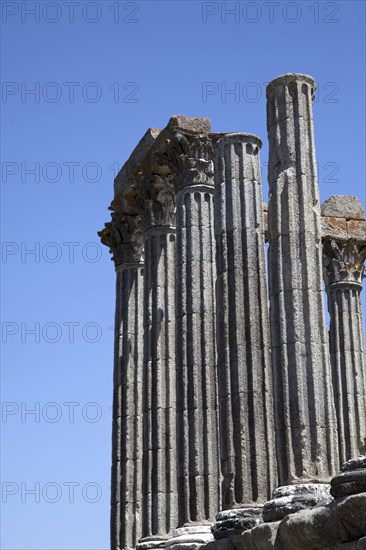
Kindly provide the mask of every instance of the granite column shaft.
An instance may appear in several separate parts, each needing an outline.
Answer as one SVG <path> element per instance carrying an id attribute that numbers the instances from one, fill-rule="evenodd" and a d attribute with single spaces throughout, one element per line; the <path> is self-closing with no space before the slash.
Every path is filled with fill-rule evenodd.
<path id="1" fill-rule="evenodd" d="M 179 528 L 169 543 L 171 547 L 191 541 L 192 548 L 212 538 L 210 526 L 219 508 L 219 479 L 215 334 L 215 259 L 213 217 L 214 212 L 213 201 L 214 184 L 213 175 L 213 162 L 199 154 L 199 150 L 191 142 L 192 150 L 184 160 L 177 192 L 177 264 L 176 287 L 176 332 L 178 475 Z"/>
<path id="2" fill-rule="evenodd" d="M 330 319 L 329 341 L 334 393 L 338 425 L 340 462 L 344 463 L 350 459 L 366 454 L 366 372 L 364 334 L 360 293 L 362 289 L 362 277 L 364 269 L 363 263 L 366 256 L 366 247 L 359 246 L 352 240 L 344 242 L 328 239 L 324 243 L 324 256 L 325 262 L 324 271 Z"/>
<path id="3" fill-rule="evenodd" d="M 143 493 L 142 520 L 142 538 L 139 543 L 139 549 L 157 548 L 164 547 L 168 535 L 177 524 L 176 435 L 176 421 L 175 334 L 175 239 L 174 200 L 170 192 L 170 187 L 164 184 L 160 188 L 160 195 L 144 205 L 145 219 L 144 313 L 143 318 L 144 345 L 143 384 Z"/>
<path id="4" fill-rule="evenodd" d="M 217 142 L 215 157 L 215 229 L 217 257 L 217 279 L 216 288 L 219 410 L 220 426 L 220 455 L 223 480 L 222 491 L 222 510 L 234 508 L 248 508 L 247 528 L 251 528 L 250 515 L 254 526 L 260 513 L 250 512 L 250 507 L 260 507 L 268 500 L 276 484 L 275 442 L 273 424 L 272 378 L 267 288 L 262 194 L 259 159 L 260 139 L 250 134 L 227 134 Z M 225 520 L 222 512 L 217 519 Z M 231 513 L 230 522 L 234 519 Z"/>
<path id="5" fill-rule="evenodd" d="M 319 197 L 317 178 L 313 129 L 312 102 L 315 86 L 313 79 L 305 75 L 289 74 L 272 81 L 267 88 L 267 115 L 269 147 L 269 286 L 274 389 L 275 419 L 280 485 L 309 482 L 326 482 L 336 473 L 338 466 L 337 428 L 333 396 L 328 341 L 326 330 L 322 289 L 322 256 Z"/>
<path id="6" fill-rule="evenodd" d="M 143 265 L 142 242 L 138 216 L 120 216 L 113 213 L 112 220 L 101 233 L 102 242 L 110 247 L 116 267 L 116 293 L 113 391 L 112 424 L 112 470 L 111 493 L 111 546 L 113 550 L 134 549 L 141 534 L 142 466 L 142 383 L 143 349 L 143 334 L 139 327 L 143 311 Z"/>

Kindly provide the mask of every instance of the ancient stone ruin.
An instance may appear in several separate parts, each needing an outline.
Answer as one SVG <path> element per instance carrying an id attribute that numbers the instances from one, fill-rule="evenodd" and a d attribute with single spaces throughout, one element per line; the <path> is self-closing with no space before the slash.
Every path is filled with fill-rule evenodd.
<path id="1" fill-rule="evenodd" d="M 209 550 L 257 550 L 366 549 L 366 371 L 360 295 L 366 254 L 366 222 L 363 208 L 355 196 L 333 196 L 320 207 L 314 142 L 312 104 L 316 82 L 309 76 L 289 73 L 272 81 L 267 88 L 267 119 L 269 146 L 269 207 L 263 202 L 260 169 L 261 139 L 249 133 L 212 133 L 209 119 L 173 116 L 164 130 L 149 129 L 115 179 L 111 220 L 100 233 L 102 242 L 110 248 L 116 269 L 116 291 L 111 523 L 111 550 L 150 549 L 188 550 L 204 546 Z M 330 324 L 328 332 L 325 317 L 323 282 L 326 290 Z"/>

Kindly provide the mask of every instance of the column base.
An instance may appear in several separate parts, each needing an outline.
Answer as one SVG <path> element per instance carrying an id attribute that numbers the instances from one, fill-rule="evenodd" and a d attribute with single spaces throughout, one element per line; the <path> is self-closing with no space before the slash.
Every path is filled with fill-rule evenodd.
<path id="1" fill-rule="evenodd" d="M 341 468 L 341 473 L 333 477 L 331 481 L 331 495 L 335 498 L 339 498 L 355 494 L 366 492 L 366 456 L 361 456 L 347 461 Z"/>
<path id="2" fill-rule="evenodd" d="M 221 511 L 216 517 L 216 521 L 212 527 L 212 532 L 216 540 L 223 538 L 230 537 L 234 535 L 239 535 L 246 530 L 248 530 L 264 522 L 262 516 L 263 511 L 263 507 L 249 507 L 247 508 L 238 508 Z"/>
<path id="3" fill-rule="evenodd" d="M 158 535 L 153 535 L 153 536 L 141 538 L 136 547 L 136 550 L 151 550 L 165 548 L 166 543 L 168 539 L 162 537 Z"/>
<path id="4" fill-rule="evenodd" d="M 332 502 L 333 498 L 330 494 L 330 484 L 323 484 L 310 483 L 306 484 L 298 484 L 282 486 L 274 490 L 271 500 L 264 505 L 263 512 L 263 518 L 265 522 L 269 522 L 281 520 L 288 515 L 299 511 L 305 509 L 313 508 L 320 505 L 326 505 Z"/>
<path id="5" fill-rule="evenodd" d="M 194 550 L 214 540 L 211 530 L 211 523 L 207 524 L 197 524 L 193 523 L 191 524 L 187 524 L 174 530 L 170 539 L 166 543 L 166 548 L 169 550 Z"/>

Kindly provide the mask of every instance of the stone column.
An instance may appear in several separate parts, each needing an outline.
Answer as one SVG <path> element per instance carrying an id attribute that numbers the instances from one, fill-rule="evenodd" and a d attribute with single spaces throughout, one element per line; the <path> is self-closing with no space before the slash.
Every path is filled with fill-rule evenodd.
<path id="1" fill-rule="evenodd" d="M 366 453 L 366 372 L 363 323 L 360 295 L 366 255 L 366 247 L 358 245 L 354 238 L 344 242 L 329 238 L 324 241 L 324 276 L 328 300 L 328 307 L 330 318 L 330 325 L 329 338 L 335 403 L 338 423 L 339 445 L 339 452 L 342 463 Z"/>
<path id="2" fill-rule="evenodd" d="M 226 134 L 217 143 L 215 155 L 215 226 L 217 261 L 217 281 L 216 288 L 219 409 L 220 417 L 220 450 L 222 481 L 222 512 L 218 515 L 214 533 L 216 538 L 240 533 L 261 521 L 262 507 L 269 498 L 276 485 L 276 470 L 272 391 L 272 378 L 264 235 L 263 208 L 259 158 L 260 139 L 250 134 Z"/>
<path id="3" fill-rule="evenodd" d="M 177 259 L 176 288 L 176 345 L 177 379 L 178 490 L 179 526 L 167 544 L 167 548 L 195 548 L 212 539 L 210 527 L 219 508 L 219 478 L 215 340 L 215 259 L 213 221 L 213 195 L 214 189 L 212 151 L 210 140 L 206 137 L 190 136 L 178 131 L 174 137 L 178 157 L 178 172 L 176 177 L 177 195 Z"/>
<path id="4" fill-rule="evenodd" d="M 144 313 L 140 323 L 140 330 L 144 330 L 143 398 L 143 482 L 142 535 L 138 547 L 140 549 L 163 548 L 169 533 L 177 526 L 176 437 L 176 397 L 175 332 L 175 197 L 174 188 L 169 177 L 164 177 L 154 174 L 148 174 L 138 192 L 137 200 L 144 219 L 145 229 Z"/>
<path id="5" fill-rule="evenodd" d="M 121 216 L 113 213 L 112 220 L 99 234 L 103 243 L 110 247 L 116 267 L 115 349 L 114 356 L 112 446 L 111 518 L 111 546 L 113 550 L 134 549 L 141 534 L 140 514 L 142 491 L 142 447 L 141 443 L 142 433 L 142 397 L 141 392 L 143 349 L 143 336 L 139 326 L 143 308 L 143 269 L 142 242 L 138 216 Z"/>
<path id="6" fill-rule="evenodd" d="M 267 117 L 269 144 L 269 287 L 272 349 L 274 381 L 275 422 L 280 485 L 310 483 L 327 483 L 338 469 L 337 427 L 333 398 L 328 341 L 326 330 L 322 289 L 322 263 L 320 211 L 313 130 L 312 101 L 316 83 L 310 76 L 298 74 L 288 74 L 271 81 L 267 89 Z M 280 498 L 286 496 L 286 490 L 281 487 Z M 314 486 L 314 494 L 319 495 L 319 487 Z M 289 496 L 296 490 L 289 488 Z M 308 486 L 307 493 L 312 489 Z"/>

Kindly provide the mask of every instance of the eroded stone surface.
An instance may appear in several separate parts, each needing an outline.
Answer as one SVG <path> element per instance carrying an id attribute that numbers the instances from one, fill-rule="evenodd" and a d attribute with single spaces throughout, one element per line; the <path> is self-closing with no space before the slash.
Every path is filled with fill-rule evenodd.
<path id="1" fill-rule="evenodd" d="M 162 538 L 156 537 L 145 537 L 144 539 L 140 540 L 137 546 L 137 550 L 152 550 L 165 548 L 166 541 L 167 540 Z"/>
<path id="2" fill-rule="evenodd" d="M 175 530 L 171 538 L 166 543 L 166 548 L 169 550 L 195 550 L 207 544 L 213 540 L 213 536 L 211 532 L 211 528 L 209 524 L 205 525 L 186 525 Z"/>
<path id="3" fill-rule="evenodd" d="M 325 216 L 322 216 L 321 220 L 322 230 L 322 236 L 346 241 L 348 239 L 347 222 L 345 218 L 341 218 Z"/>
<path id="4" fill-rule="evenodd" d="M 347 539 L 357 540 L 366 534 L 366 493 L 361 493 L 348 496 L 342 499 L 336 500 L 336 505 L 334 509 L 338 519 L 347 533 Z"/>
<path id="5" fill-rule="evenodd" d="M 271 522 L 273 523 L 263 524 L 255 527 L 249 531 L 244 532 L 233 544 L 235 550 L 269 550 L 275 548 L 277 533 L 280 523 L 281 522 Z"/>
<path id="6" fill-rule="evenodd" d="M 244 532 L 239 536 L 227 539 L 222 539 L 208 545 L 204 550 L 295 550 L 364 550 L 365 546 L 366 526 L 366 493 L 351 496 L 337 500 L 325 506 L 319 506 L 310 510 L 302 510 L 288 516 L 280 521 L 262 524 Z"/>
<path id="7" fill-rule="evenodd" d="M 351 459 L 347 461 L 342 465 L 341 470 L 343 472 L 351 471 L 359 469 L 366 469 L 366 456 L 359 456 L 357 457 L 351 458 Z"/>
<path id="8" fill-rule="evenodd" d="M 305 510 L 287 517 L 282 521 L 279 527 L 276 543 L 276 547 L 288 550 L 316 550 L 347 539 L 347 535 L 338 521 L 333 508 L 329 507 L 319 507 L 312 510 Z"/>
<path id="9" fill-rule="evenodd" d="M 190 132 L 194 132 L 200 134 L 208 134 L 211 130 L 211 123 L 209 118 L 195 118 L 187 117 L 184 115 L 175 115 L 171 117 L 168 123 L 168 128 L 174 127 L 178 127 L 183 130 L 187 130 Z"/>
<path id="10" fill-rule="evenodd" d="M 336 195 L 331 197 L 322 204 L 321 208 L 321 212 L 323 216 L 327 216 L 341 218 L 359 220 L 365 219 L 365 215 L 364 210 L 358 198 L 354 196 L 346 195 Z"/>
<path id="11" fill-rule="evenodd" d="M 336 195 L 324 202 L 321 208 L 322 216 L 321 222 L 322 226 L 322 239 L 334 239 L 340 242 L 345 242 L 353 238 L 359 247 L 366 245 L 366 223 L 364 211 L 362 205 L 356 197 L 346 195 L 342 196 Z"/>
<path id="12" fill-rule="evenodd" d="M 330 547 L 329 546 L 321 550 L 366 550 L 366 537 L 363 537 L 363 538 L 357 541 L 337 544 Z"/>
<path id="13" fill-rule="evenodd" d="M 330 486 L 326 484 L 312 484 L 297 484 L 280 487 L 273 492 L 272 500 L 266 503 L 263 510 L 263 518 L 265 522 L 277 521 L 300 510 L 311 508 L 321 505 L 329 504 L 333 499 L 330 493 Z"/>
<path id="14" fill-rule="evenodd" d="M 312 100 L 315 87 L 314 79 L 306 75 L 288 74 L 274 80 L 267 88 L 267 122 L 269 145 L 269 164 L 268 168 L 269 196 L 268 214 L 269 220 L 269 283 L 272 359 L 274 379 L 275 420 L 280 484 L 317 480 L 326 483 L 338 470 L 337 426 L 332 391 L 330 358 L 323 305 L 321 239 L 321 218 L 313 130 Z"/>
<path id="15" fill-rule="evenodd" d="M 331 493 L 334 498 L 339 498 L 345 496 L 359 493 L 366 492 L 366 469 L 358 469 L 356 470 L 343 472 L 333 478 L 331 482 Z"/>
<path id="16" fill-rule="evenodd" d="M 240 534 L 244 531 L 252 528 L 259 524 L 263 523 L 262 512 L 262 508 L 238 508 L 234 509 L 221 511 L 216 517 L 216 520 L 211 529 L 216 540 L 224 537 L 229 537 Z"/>
<path id="17" fill-rule="evenodd" d="M 262 190 L 261 186 L 259 152 L 261 141 L 255 135 L 235 133 L 222 136 L 215 145 L 215 227 L 217 270 L 216 278 L 218 381 L 222 486 L 222 509 L 261 506 L 267 501 L 276 483 L 276 470 L 273 416 L 267 413 L 273 408 L 272 393 L 272 377 L 270 357 L 270 338 L 267 299 Z M 224 527 L 216 532 L 224 537 Z M 240 520 L 237 526 L 240 530 Z"/>
<path id="18" fill-rule="evenodd" d="M 127 161 L 116 176 L 114 183 L 114 198 L 112 204 L 113 210 L 122 214 L 136 214 L 136 209 L 129 199 L 129 195 L 136 178 L 136 173 L 140 170 L 143 159 L 150 146 L 153 144 L 160 132 L 160 129 L 154 128 L 149 128 L 133 151 Z"/>
<path id="19" fill-rule="evenodd" d="M 355 239 L 359 245 L 366 246 L 366 221 L 356 220 L 348 220 L 347 223 L 347 238 L 351 239 Z"/>

